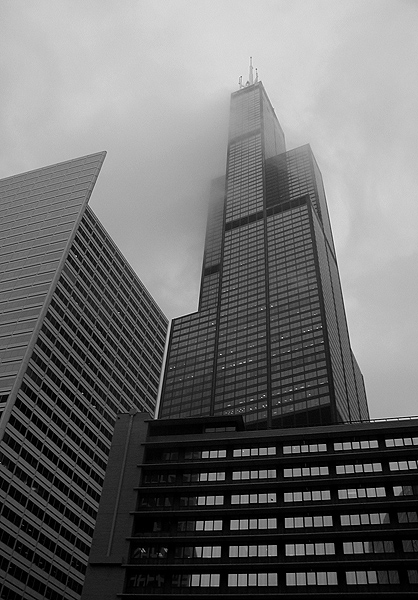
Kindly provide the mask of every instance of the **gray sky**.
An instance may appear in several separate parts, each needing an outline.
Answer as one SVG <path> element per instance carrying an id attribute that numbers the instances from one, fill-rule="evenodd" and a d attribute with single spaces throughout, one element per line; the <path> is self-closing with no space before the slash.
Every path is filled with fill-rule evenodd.
<path id="1" fill-rule="evenodd" d="M 418 2 L 414 0 L 36 0 L 0 0 L 0 178 L 97 151 L 109 151 L 90 204 L 153 296 L 170 318 L 196 310 L 206 218 L 206 203 L 210 179 L 224 172 L 230 92 L 236 91 L 239 75 L 247 76 L 250 54 L 285 132 L 288 149 L 310 142 L 323 174 L 336 245 L 353 348 L 364 375 L 373 418 L 417 414 L 418 344 L 417 310 L 418 218 L 417 190 L 418 186 Z"/>

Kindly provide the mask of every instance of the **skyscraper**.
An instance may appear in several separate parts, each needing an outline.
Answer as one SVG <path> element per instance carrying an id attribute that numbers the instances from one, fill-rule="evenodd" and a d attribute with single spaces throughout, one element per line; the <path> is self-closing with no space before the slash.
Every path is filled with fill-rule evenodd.
<path id="1" fill-rule="evenodd" d="M 261 83 L 252 83 L 233 94 L 226 179 L 215 181 L 207 233 L 198 312 L 174 320 L 171 331 L 158 420 L 142 414 L 122 414 L 117 419 L 82 600 L 151 599 L 188 596 L 223 599 L 241 597 L 298 599 L 327 597 L 331 600 L 376 597 L 396 599 L 415 596 L 418 588 L 416 560 L 418 553 L 418 419 L 369 422 L 362 376 L 351 352 L 330 225 L 320 174 L 308 146 L 285 152 L 283 136 Z"/>
<path id="2" fill-rule="evenodd" d="M 309 145 L 286 152 L 283 133 L 261 81 L 246 86 L 232 94 L 226 176 L 214 181 L 206 238 L 198 312 L 173 320 L 159 411 L 160 418 L 219 415 L 242 415 L 247 425 L 256 428 L 337 423 L 368 419 L 368 410 L 363 379 L 351 349 L 329 217 L 321 175 Z"/>
<path id="3" fill-rule="evenodd" d="M 116 414 L 135 408 L 153 415 L 168 321 L 87 205 L 106 153 L 99 153 L 8 178 L 0 182 L 0 469 L 1 524 L 0 541 L 0 597 L 11 600 L 31 599 L 76 600 L 81 592 Z"/>

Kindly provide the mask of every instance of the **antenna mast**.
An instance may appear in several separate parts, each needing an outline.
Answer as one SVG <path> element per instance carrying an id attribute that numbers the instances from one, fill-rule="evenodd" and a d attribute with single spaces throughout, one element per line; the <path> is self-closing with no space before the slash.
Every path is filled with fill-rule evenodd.
<path id="1" fill-rule="evenodd" d="M 253 85 L 254 82 L 253 73 L 252 57 L 250 57 L 249 74 L 249 78 L 248 83 L 249 85 Z"/>
<path id="2" fill-rule="evenodd" d="M 239 77 L 239 88 L 247 87 L 252 85 L 256 83 L 258 83 L 259 79 L 258 78 L 258 72 L 256 68 L 255 71 L 255 79 L 254 76 L 254 70 L 252 62 L 252 57 L 250 57 L 249 73 L 249 77 L 244 87 L 243 82 L 242 76 Z"/>

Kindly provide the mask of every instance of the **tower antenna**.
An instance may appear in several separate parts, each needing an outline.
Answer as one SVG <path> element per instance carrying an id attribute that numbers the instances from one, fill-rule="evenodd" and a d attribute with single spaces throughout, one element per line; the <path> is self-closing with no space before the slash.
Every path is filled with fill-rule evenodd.
<path id="1" fill-rule="evenodd" d="M 255 79 L 254 76 L 254 70 L 252 61 L 252 57 L 250 57 L 249 73 L 249 77 L 244 87 L 244 85 L 242 76 L 239 77 L 239 83 L 238 81 L 239 88 L 247 87 L 252 85 L 256 83 L 258 83 L 259 79 L 258 78 L 258 71 L 259 70 L 255 69 Z"/>
<path id="2" fill-rule="evenodd" d="M 252 57 L 250 57 L 249 74 L 249 79 L 248 83 L 249 85 L 253 85 L 254 82 L 253 73 Z"/>

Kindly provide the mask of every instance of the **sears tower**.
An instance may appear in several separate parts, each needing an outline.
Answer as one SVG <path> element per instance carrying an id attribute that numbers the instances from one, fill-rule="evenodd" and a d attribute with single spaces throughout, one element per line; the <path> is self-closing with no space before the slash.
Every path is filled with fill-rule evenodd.
<path id="1" fill-rule="evenodd" d="M 235 415 L 242 415 L 247 428 L 293 427 L 365 420 L 369 418 L 363 378 L 351 349 L 332 233 L 321 175 L 309 145 L 286 151 L 283 132 L 261 82 L 253 81 L 251 68 L 248 84 L 232 94 L 231 103 L 226 175 L 213 182 L 206 237 L 198 311 L 174 320 L 172 324 L 159 409 L 159 418 Z"/>

